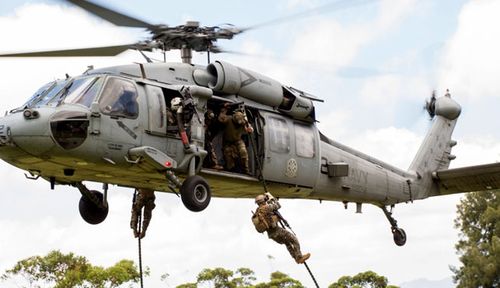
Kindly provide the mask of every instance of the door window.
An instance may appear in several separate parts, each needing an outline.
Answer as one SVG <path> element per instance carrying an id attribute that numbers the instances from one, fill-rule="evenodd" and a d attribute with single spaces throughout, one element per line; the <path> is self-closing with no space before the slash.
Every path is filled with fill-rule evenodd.
<path id="1" fill-rule="evenodd" d="M 269 133 L 270 149 L 275 152 L 284 153 L 288 153 L 290 149 L 290 142 L 289 129 L 287 124 L 285 120 L 277 118 L 270 117 L 268 122 L 269 126 Z"/>
<path id="2" fill-rule="evenodd" d="M 315 155 L 315 142 L 313 130 L 308 126 L 301 124 L 295 123 L 295 127 L 296 151 L 297 156 L 308 158 L 313 158 Z"/>
<path id="3" fill-rule="evenodd" d="M 99 106 L 103 114 L 109 115 L 113 117 L 137 118 L 138 115 L 137 90 L 133 82 L 127 80 L 116 78 L 109 78 L 103 90 L 102 95 L 99 101 Z"/>

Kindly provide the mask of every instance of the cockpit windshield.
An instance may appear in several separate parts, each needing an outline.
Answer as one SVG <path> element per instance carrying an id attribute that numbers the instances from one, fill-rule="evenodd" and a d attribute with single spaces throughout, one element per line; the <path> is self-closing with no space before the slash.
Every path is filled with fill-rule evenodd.
<path id="1" fill-rule="evenodd" d="M 59 105 L 64 102 L 65 103 L 80 104 L 89 107 L 100 90 L 104 81 L 104 77 L 88 76 L 74 78 L 54 81 L 42 86 L 20 109 L 34 108 L 44 106 L 49 106 L 54 107 Z"/>
<path id="2" fill-rule="evenodd" d="M 64 99 L 64 103 L 80 104 L 90 108 L 91 105 L 95 98 L 98 94 L 102 87 L 104 82 L 104 77 L 87 77 L 76 80 L 73 84 L 72 90 L 68 91 L 67 95 Z"/>
<path id="3" fill-rule="evenodd" d="M 29 99 L 29 100 L 18 109 L 15 110 L 20 110 L 30 108 L 38 107 L 46 103 L 63 88 L 67 80 L 57 80 L 46 84 L 36 91 Z"/>

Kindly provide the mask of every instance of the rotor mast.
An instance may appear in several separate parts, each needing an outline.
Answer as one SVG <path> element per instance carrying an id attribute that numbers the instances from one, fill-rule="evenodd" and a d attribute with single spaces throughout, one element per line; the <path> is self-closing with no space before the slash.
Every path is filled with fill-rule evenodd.
<path id="1" fill-rule="evenodd" d="M 192 49 L 186 46 L 182 47 L 180 51 L 181 51 L 181 55 L 182 63 L 191 64 L 192 64 Z"/>
<path id="2" fill-rule="evenodd" d="M 182 63 L 191 64 L 192 64 L 192 51 L 193 49 L 191 45 L 190 46 L 188 42 L 184 44 L 180 48 Z M 186 29 L 193 31 L 199 28 L 199 22 L 197 21 L 187 21 L 185 25 Z"/>

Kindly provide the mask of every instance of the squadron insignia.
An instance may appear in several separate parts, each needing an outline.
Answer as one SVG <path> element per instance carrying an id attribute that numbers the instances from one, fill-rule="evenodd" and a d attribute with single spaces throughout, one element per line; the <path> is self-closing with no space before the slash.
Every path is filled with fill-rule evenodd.
<path id="1" fill-rule="evenodd" d="M 287 161 L 287 163 L 285 175 L 290 178 L 296 178 L 297 176 L 298 168 L 298 164 L 296 160 L 292 158 Z"/>

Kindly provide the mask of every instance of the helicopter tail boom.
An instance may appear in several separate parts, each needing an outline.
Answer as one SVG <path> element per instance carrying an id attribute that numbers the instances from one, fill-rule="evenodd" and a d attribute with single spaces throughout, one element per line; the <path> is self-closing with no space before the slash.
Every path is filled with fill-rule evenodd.
<path id="1" fill-rule="evenodd" d="M 455 156 L 451 154 L 452 147 L 456 145 L 456 141 L 451 139 L 453 131 L 461 111 L 460 105 L 450 97 L 448 92 L 444 97 L 440 97 L 433 103 L 435 114 L 432 125 L 409 168 L 409 172 L 417 176 L 416 184 L 421 188 L 415 191 L 414 199 L 421 199 L 426 198 L 434 194 L 433 189 L 437 188 L 433 180 L 433 172 L 446 169 L 449 167 L 451 160 L 455 159 Z"/>

